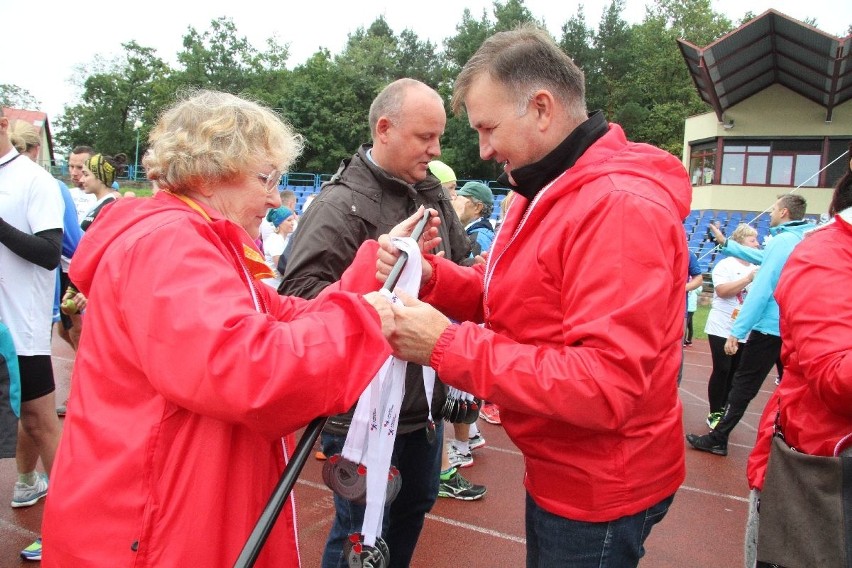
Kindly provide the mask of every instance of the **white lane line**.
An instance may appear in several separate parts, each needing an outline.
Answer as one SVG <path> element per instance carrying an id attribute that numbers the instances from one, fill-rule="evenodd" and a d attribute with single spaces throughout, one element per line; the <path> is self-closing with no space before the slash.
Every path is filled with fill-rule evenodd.
<path id="1" fill-rule="evenodd" d="M 426 515 L 427 519 L 439 522 L 456 527 L 462 528 L 490 536 L 517 543 L 526 545 L 526 538 L 508 534 L 478 526 L 435 515 L 430 513 Z"/>
<path id="2" fill-rule="evenodd" d="M 685 490 L 703 494 L 718 497 L 734 500 L 739 502 L 748 503 L 749 499 L 746 497 L 741 497 L 737 496 L 713 491 L 701 489 L 684 485 L 679 488 L 681 490 Z"/>

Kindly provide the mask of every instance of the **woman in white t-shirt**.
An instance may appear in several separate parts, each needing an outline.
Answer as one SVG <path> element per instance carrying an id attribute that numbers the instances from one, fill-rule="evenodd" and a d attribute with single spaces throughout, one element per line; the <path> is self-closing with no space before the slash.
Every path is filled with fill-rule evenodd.
<path id="1" fill-rule="evenodd" d="M 712 429 L 723 415 L 733 376 L 737 368 L 742 348 L 733 356 L 725 355 L 724 346 L 747 293 L 747 289 L 754 277 L 757 267 L 745 261 L 732 257 L 726 257 L 715 265 L 712 271 L 714 293 L 705 328 L 711 351 L 713 369 L 708 384 L 708 398 L 710 405 L 707 423 Z M 756 229 L 746 224 L 740 224 L 729 238 L 742 245 L 759 248 Z"/>
<path id="2" fill-rule="evenodd" d="M 274 230 L 263 238 L 263 250 L 266 264 L 272 269 L 276 276 L 274 279 L 267 279 L 263 281 L 276 288 L 281 281 L 281 275 L 277 270 L 279 259 L 285 248 L 294 229 L 296 217 L 292 210 L 286 207 L 282 206 L 277 208 L 271 209 L 267 212 L 266 220 L 270 222 Z"/>

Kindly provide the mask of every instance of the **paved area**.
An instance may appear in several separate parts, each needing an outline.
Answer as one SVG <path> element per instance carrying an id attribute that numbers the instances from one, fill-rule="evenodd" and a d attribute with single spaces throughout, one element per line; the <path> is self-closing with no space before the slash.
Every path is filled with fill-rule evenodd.
<path id="1" fill-rule="evenodd" d="M 712 566 L 735 568 L 742 565 L 742 535 L 747 511 L 746 460 L 754 441 L 759 414 L 774 385 L 772 375 L 732 436 L 728 456 L 723 458 L 687 449 L 687 476 L 667 517 L 655 527 L 646 544 L 646 555 L 641 566 L 648 568 L 701 568 Z M 503 429 L 483 422 L 481 427 L 488 445 L 477 450 L 475 466 L 463 470 L 465 477 L 488 486 L 488 493 L 481 501 L 469 502 L 441 499 L 428 517 L 421 540 L 411 566 L 415 568 L 442 568 L 447 567 L 486 568 L 523 566 L 525 543 L 523 521 L 524 495 L 522 487 L 523 460 L 516 447 L 508 440 Z M 300 548 L 305 568 L 317 567 L 333 513 L 331 493 L 321 481 L 321 462 L 310 459 L 296 486 L 300 527 Z M 15 477 L 14 459 L 0 459 L 0 554 L 0 568 L 38 565 L 18 560 L 18 551 L 38 536 L 43 503 L 24 509 L 11 509 L 8 505 Z M 710 372 L 710 353 L 706 341 L 698 340 L 686 350 L 684 376 L 680 392 L 684 407 L 685 432 L 705 432 L 707 407 L 706 383 Z M 60 339 L 54 341 L 54 363 L 58 384 L 57 400 L 65 400 L 74 354 Z"/>

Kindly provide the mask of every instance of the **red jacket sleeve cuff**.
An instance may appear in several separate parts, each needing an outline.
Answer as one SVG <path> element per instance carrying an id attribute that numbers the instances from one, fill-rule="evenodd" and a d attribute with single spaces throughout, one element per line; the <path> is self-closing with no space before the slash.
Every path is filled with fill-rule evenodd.
<path id="1" fill-rule="evenodd" d="M 445 353 L 454 339 L 457 332 L 460 326 L 457 324 L 450 324 L 439 337 L 436 343 L 430 358 L 430 365 L 433 369 L 438 370 Z"/>
<path id="2" fill-rule="evenodd" d="M 435 256 L 431 254 L 424 254 L 423 259 L 429 263 L 432 268 L 432 273 L 430 279 L 420 287 L 420 299 L 431 293 L 435 285 L 437 279 L 436 270 L 437 263 L 435 261 Z"/>

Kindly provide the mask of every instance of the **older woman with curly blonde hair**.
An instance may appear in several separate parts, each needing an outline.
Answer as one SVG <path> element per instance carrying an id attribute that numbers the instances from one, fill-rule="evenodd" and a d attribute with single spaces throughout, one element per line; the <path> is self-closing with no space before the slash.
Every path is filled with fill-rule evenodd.
<path id="1" fill-rule="evenodd" d="M 88 298 L 87 327 L 78 351 L 63 438 L 57 454 L 44 521 L 44 566 L 232 566 L 289 458 L 293 444 L 292 433 L 316 417 L 348 411 L 391 351 L 385 337 L 394 327 L 389 303 L 376 292 L 375 275 L 345 275 L 339 283 L 312 301 L 282 296 L 260 282 L 269 272 L 254 242 L 267 209 L 279 206 L 278 179 L 299 155 L 303 140 L 276 113 L 253 102 L 225 93 L 201 91 L 189 95 L 164 112 L 150 136 L 150 150 L 143 159 L 147 174 L 160 190 L 150 199 L 119 200 L 101 213 L 82 241 L 71 266 L 71 278 Z M 256 565 L 293 567 L 300 565 L 291 496 Z"/>

